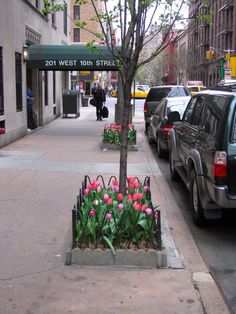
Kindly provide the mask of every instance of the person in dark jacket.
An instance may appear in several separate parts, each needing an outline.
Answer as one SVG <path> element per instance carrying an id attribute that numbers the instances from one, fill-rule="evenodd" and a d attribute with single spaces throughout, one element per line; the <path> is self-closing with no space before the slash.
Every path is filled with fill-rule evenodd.
<path id="1" fill-rule="evenodd" d="M 32 109 L 33 103 L 34 95 L 30 88 L 27 87 L 27 117 L 28 127 L 29 129 L 33 129 L 36 128 L 36 127 L 33 116 L 33 107 Z"/>
<path id="2" fill-rule="evenodd" d="M 96 89 L 91 91 L 94 97 L 96 100 L 96 111 L 97 121 L 102 121 L 102 110 L 103 104 L 106 100 L 106 97 L 105 92 L 100 83 L 98 83 L 98 85 Z"/>

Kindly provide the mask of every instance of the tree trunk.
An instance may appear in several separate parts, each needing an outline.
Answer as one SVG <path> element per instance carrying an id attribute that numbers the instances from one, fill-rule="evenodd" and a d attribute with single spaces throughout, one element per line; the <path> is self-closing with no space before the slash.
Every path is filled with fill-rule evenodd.
<path id="1" fill-rule="evenodd" d="M 122 117 L 123 113 L 124 101 L 122 85 L 122 81 L 121 76 L 119 71 L 118 74 L 118 79 L 117 96 L 117 103 L 115 107 L 115 123 L 120 124 L 122 124 Z"/>
<path id="2" fill-rule="evenodd" d="M 130 93 L 131 87 L 132 82 L 128 83 L 126 82 L 125 86 L 123 86 L 123 96 L 124 103 L 123 114 L 122 125 L 121 138 L 120 159 L 120 167 L 119 180 L 120 184 L 119 188 L 120 192 L 124 195 L 126 191 L 127 168 L 128 148 L 128 129 L 129 119 L 131 112 L 131 97 Z"/>

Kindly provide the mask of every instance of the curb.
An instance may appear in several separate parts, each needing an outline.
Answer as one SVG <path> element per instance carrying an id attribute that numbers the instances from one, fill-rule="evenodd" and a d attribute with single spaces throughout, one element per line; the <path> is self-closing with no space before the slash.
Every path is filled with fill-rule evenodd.
<path id="1" fill-rule="evenodd" d="M 120 150 L 120 145 L 111 144 L 107 143 L 101 143 L 101 149 L 104 150 Z M 129 152 L 130 151 L 138 151 L 138 145 L 134 144 L 136 145 L 128 145 L 127 147 Z"/>
<path id="2" fill-rule="evenodd" d="M 74 264 L 78 265 L 95 266 L 106 266 L 129 267 L 152 268 L 163 268 L 167 267 L 167 255 L 165 250 L 159 251 L 151 249 L 146 251 L 142 249 L 138 250 L 134 250 L 130 249 L 126 250 L 117 249 L 115 257 L 110 250 L 92 249 L 88 248 L 84 249 L 76 248 L 75 249 L 67 250 L 66 254 L 65 265 L 69 265 Z"/>

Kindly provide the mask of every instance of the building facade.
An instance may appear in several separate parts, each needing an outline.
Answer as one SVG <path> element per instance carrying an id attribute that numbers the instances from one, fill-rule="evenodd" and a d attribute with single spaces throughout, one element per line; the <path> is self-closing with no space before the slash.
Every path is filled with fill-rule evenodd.
<path id="1" fill-rule="evenodd" d="M 37 69 L 29 69 L 24 59 L 23 50 L 30 45 L 35 44 L 39 45 L 56 44 L 65 45 L 69 43 L 68 30 L 69 24 L 67 16 L 67 12 L 69 8 L 69 1 L 64 1 L 64 11 L 56 14 L 43 14 L 41 10 L 44 6 L 43 0 L 10 0 L 6 1 L 0 1 L 0 128 L 5 131 L 0 136 L 0 148 L 27 134 L 29 126 L 27 120 L 27 87 L 31 89 L 33 93 L 33 116 L 36 128 L 51 121 L 61 114 L 62 91 L 68 86 L 68 72 L 45 71 L 41 71 Z"/>
<path id="2" fill-rule="evenodd" d="M 236 0 L 212 0 L 206 3 L 202 0 L 198 0 L 191 3 L 189 7 L 189 16 L 190 20 L 189 24 L 188 43 L 188 59 L 189 67 L 188 80 L 199 80 L 203 81 L 204 85 L 210 87 L 215 85 L 222 79 L 224 78 L 224 69 L 223 69 L 226 52 L 229 50 L 232 55 L 236 55 Z M 210 59 L 205 58 L 208 50 L 214 50 L 214 57 Z"/>
<path id="3" fill-rule="evenodd" d="M 95 32 L 101 32 L 100 24 L 93 19 L 95 16 L 95 11 L 90 1 L 82 5 L 76 4 L 74 0 L 70 0 L 70 38 L 71 44 L 85 45 L 89 42 L 94 41 L 95 44 L 103 46 L 106 42 L 102 39 L 100 39 L 90 32 L 77 26 L 76 22 L 81 21 L 86 22 L 86 28 Z M 111 71 L 101 72 L 95 71 L 80 71 L 78 74 L 75 70 L 71 76 L 71 88 L 79 88 L 84 91 L 85 95 L 89 95 L 94 82 L 97 83 L 99 82 L 103 84 L 103 87 L 110 85 L 114 85 L 114 88 L 117 84 L 117 72 Z M 103 2 L 99 0 L 94 2 L 95 7 L 98 12 L 104 11 Z M 116 31 L 112 30 L 111 38 L 109 38 L 109 41 L 113 41 L 114 46 L 115 45 L 116 37 Z M 107 32 L 108 38 L 110 34 L 108 30 Z M 106 26 L 104 23 L 104 28 L 106 31 Z"/>

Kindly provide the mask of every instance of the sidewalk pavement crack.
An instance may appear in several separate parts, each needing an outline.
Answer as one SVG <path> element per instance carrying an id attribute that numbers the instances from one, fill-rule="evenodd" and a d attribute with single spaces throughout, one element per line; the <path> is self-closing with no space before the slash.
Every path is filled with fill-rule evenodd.
<path id="1" fill-rule="evenodd" d="M 207 311 L 206 310 L 202 299 L 200 293 L 198 286 L 196 282 L 193 282 L 193 286 L 195 290 L 198 300 L 199 300 L 202 314 L 207 314 Z"/>
<path id="2" fill-rule="evenodd" d="M 41 271 L 31 272 L 23 274 L 16 276 L 5 278 L 0 278 L 0 282 L 2 282 L 14 280 L 29 276 L 38 274 L 42 274 L 48 272 L 56 270 L 61 268 L 65 266 L 64 265 L 61 265 L 51 268 L 46 269 Z"/>

